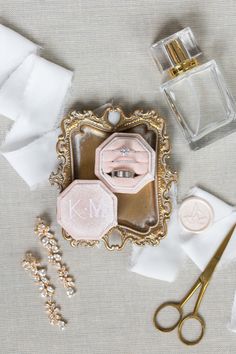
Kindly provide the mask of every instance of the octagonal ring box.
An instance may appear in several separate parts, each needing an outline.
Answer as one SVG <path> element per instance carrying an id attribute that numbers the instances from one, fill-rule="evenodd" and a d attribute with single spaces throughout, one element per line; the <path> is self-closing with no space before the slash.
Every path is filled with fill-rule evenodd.
<path id="1" fill-rule="evenodd" d="M 58 196 L 57 203 L 57 220 L 64 230 L 76 240 L 98 240 L 112 228 L 117 225 L 117 198 L 101 181 L 95 180 L 75 180 Z"/>
<path id="2" fill-rule="evenodd" d="M 96 149 L 95 168 L 95 173 L 98 178 L 106 184 L 108 188 L 115 193 L 121 193 L 134 194 L 138 192 L 147 184 L 155 179 L 155 161 L 156 155 L 153 149 L 141 135 L 132 133 L 114 133 L 107 139 Z M 117 175 L 113 172 L 117 170 Z"/>

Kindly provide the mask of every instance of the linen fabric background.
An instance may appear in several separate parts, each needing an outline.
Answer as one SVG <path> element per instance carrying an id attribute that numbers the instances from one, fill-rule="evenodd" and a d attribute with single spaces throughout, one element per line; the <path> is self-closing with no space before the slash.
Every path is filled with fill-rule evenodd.
<path id="1" fill-rule="evenodd" d="M 215 275 L 204 298 L 200 311 L 206 322 L 206 335 L 198 346 L 186 347 L 179 341 L 176 331 L 168 334 L 155 331 L 152 322 L 153 311 L 164 301 L 181 298 L 199 275 L 199 271 L 191 261 L 187 262 L 176 282 L 171 284 L 143 277 L 128 271 L 130 254 L 130 247 L 119 253 L 107 251 L 103 248 L 97 249 L 72 248 L 63 240 L 55 223 L 55 205 L 57 193 L 55 188 L 45 185 L 32 192 L 4 158 L 0 156 L 0 225 L 1 229 L 0 266 L 0 354 L 78 354 L 119 354 L 236 353 L 236 334 L 228 331 L 226 325 L 230 317 L 236 282 L 235 264 L 226 270 L 220 269 Z M 236 98 L 236 0 L 198 0 L 170 0 L 118 0 L 72 0 L 68 1 L 56 0 L 14 0 L 6 1 L 0 0 L 0 17 L 1 23 L 17 31 L 34 42 L 44 47 L 43 56 L 47 59 L 73 70 L 75 74 L 68 107 L 95 108 L 113 98 L 128 111 L 139 107 L 156 109 L 166 118 L 173 149 L 171 163 L 173 169 L 179 171 L 179 198 L 196 184 L 220 197 L 229 203 L 236 204 L 235 176 L 236 172 L 236 133 L 197 152 L 190 151 L 173 117 L 159 92 L 161 76 L 150 55 L 149 48 L 152 43 L 186 26 L 191 27 L 207 59 L 216 58 L 233 93 Z M 61 332 L 49 325 L 43 309 L 43 301 L 39 296 L 37 288 L 21 267 L 21 260 L 26 250 L 35 251 L 46 259 L 44 251 L 40 247 L 33 230 L 35 216 L 44 214 L 53 221 L 63 251 L 63 255 L 78 283 L 78 293 L 72 300 L 67 299 L 64 291 L 57 282 L 54 271 L 49 266 L 49 274 L 53 283 L 57 284 L 57 299 L 68 322 L 67 331 Z M 1 116 L 0 123 L 1 141 L 10 127 L 11 122 Z"/>

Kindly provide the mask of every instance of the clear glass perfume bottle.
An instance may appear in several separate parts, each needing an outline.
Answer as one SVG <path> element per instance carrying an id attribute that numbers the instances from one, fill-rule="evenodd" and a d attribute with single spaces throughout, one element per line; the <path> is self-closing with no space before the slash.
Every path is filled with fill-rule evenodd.
<path id="1" fill-rule="evenodd" d="M 169 104 L 173 111 L 192 149 L 196 150 L 236 130 L 236 107 L 235 102 L 225 83 L 224 79 L 214 59 L 200 66 L 197 59 L 202 54 L 190 28 L 186 28 L 154 44 L 151 48 L 153 56 L 161 71 L 164 73 L 168 72 L 172 79 L 164 82 L 161 87 L 161 91 L 163 91 Z"/>

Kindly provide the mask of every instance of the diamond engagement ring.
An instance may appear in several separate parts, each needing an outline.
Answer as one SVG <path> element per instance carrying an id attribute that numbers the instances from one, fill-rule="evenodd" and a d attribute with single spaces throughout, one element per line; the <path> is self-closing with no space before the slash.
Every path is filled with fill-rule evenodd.
<path id="1" fill-rule="evenodd" d="M 123 156 L 128 156 L 128 155 L 130 151 L 130 150 L 127 146 L 123 146 L 120 150 L 120 152 L 122 155 Z"/>

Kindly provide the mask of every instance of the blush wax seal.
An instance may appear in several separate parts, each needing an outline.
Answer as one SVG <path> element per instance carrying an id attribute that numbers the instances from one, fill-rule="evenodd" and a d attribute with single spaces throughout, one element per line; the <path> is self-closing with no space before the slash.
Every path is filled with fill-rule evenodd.
<path id="1" fill-rule="evenodd" d="M 197 197 L 189 197 L 183 201 L 179 209 L 179 221 L 183 228 L 187 231 L 198 233 L 205 231 L 213 222 L 214 214 L 213 210 L 210 204 L 204 199 Z"/>

